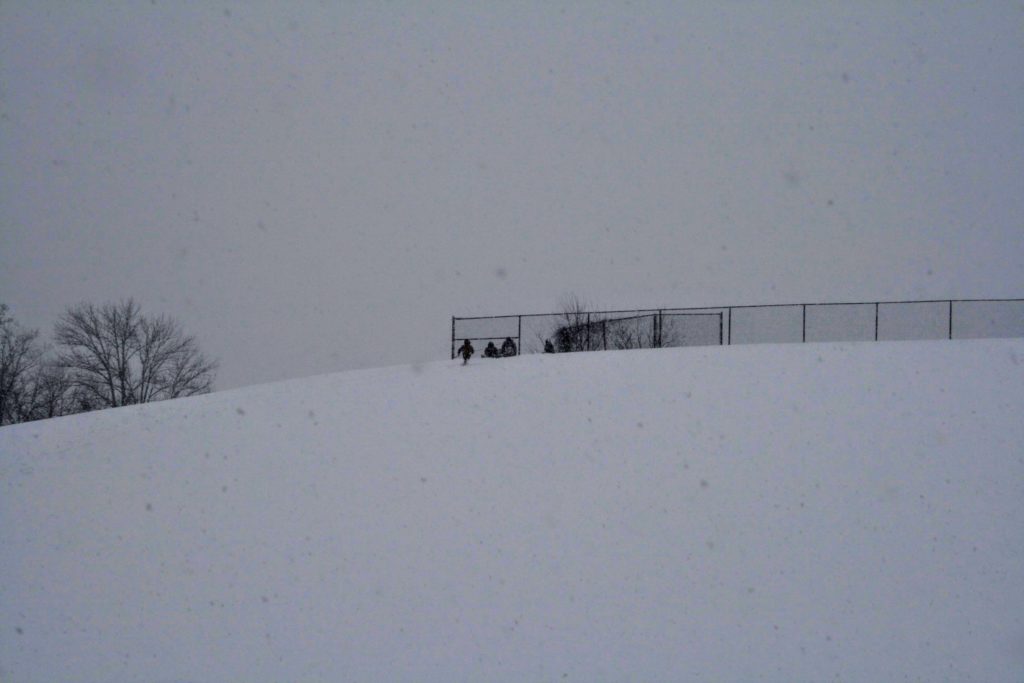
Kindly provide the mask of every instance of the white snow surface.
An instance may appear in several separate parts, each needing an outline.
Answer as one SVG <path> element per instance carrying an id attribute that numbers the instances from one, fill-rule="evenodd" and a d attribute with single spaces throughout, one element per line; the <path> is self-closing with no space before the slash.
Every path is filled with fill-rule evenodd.
<path id="1" fill-rule="evenodd" d="M 0 428 L 0 681 L 19 682 L 510 681 L 897 681 L 1020 681 L 1024 677 L 1024 344 L 1021 340 L 958 341 L 723 347 L 477 359 L 343 373 Z"/>

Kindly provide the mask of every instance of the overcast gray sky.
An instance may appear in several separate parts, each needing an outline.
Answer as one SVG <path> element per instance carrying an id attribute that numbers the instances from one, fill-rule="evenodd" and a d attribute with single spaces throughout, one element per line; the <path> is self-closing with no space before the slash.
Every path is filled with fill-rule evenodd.
<path id="1" fill-rule="evenodd" d="M 234 3 L 153 1 L 128 3 L 11 1 L 0 3 L 0 296 L 21 323 L 49 331 L 67 304 L 134 296 L 148 312 L 173 314 L 222 364 L 218 388 L 347 369 L 447 358 L 451 315 L 552 311 L 567 291 L 612 308 L 920 298 L 1024 296 L 1024 3 L 904 2 Z"/>

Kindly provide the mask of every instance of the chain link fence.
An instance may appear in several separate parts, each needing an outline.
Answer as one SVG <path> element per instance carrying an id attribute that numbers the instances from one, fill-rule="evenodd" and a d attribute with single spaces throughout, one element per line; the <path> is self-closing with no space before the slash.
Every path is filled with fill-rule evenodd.
<path id="1" fill-rule="evenodd" d="M 490 341 L 498 347 L 511 339 L 519 353 L 561 352 L 763 343 L 850 341 L 871 341 L 1024 337 L 1024 299 L 974 299 L 958 300 L 796 304 L 599 311 L 573 311 L 558 313 L 452 318 L 451 354 L 454 359 L 457 347 L 464 339 L 482 348 Z"/>

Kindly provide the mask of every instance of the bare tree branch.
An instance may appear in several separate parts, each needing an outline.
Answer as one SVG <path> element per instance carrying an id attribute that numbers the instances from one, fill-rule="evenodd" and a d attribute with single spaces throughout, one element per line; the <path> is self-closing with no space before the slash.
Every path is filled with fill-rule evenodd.
<path id="1" fill-rule="evenodd" d="M 55 328 L 55 338 L 61 348 L 60 365 L 67 370 L 79 397 L 91 408 L 121 406 L 205 393 L 212 389 L 217 364 L 206 359 L 199 350 L 194 338 L 184 334 L 178 322 L 166 316 L 145 316 L 132 298 L 115 304 L 105 304 L 98 308 L 88 303 L 79 304 L 68 309 Z"/>
<path id="2" fill-rule="evenodd" d="M 560 305 L 560 310 L 565 323 L 556 330 L 554 347 L 560 352 L 572 352 L 589 350 L 591 327 L 595 321 L 591 321 L 588 312 L 590 305 L 575 293 L 570 293 L 563 296 Z"/>
<path id="3" fill-rule="evenodd" d="M 23 421 L 26 412 L 32 401 L 33 383 L 31 379 L 40 363 L 41 353 L 37 345 L 38 331 L 21 329 L 8 314 L 6 305 L 0 303 L 0 425 Z"/>

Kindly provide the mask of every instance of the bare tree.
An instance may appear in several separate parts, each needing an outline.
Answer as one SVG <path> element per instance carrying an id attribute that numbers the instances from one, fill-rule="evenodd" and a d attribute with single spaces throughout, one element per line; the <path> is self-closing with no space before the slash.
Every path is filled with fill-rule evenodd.
<path id="1" fill-rule="evenodd" d="M 664 330 L 663 322 L 664 318 L 659 312 L 628 314 L 605 314 L 593 312 L 591 307 L 574 293 L 563 297 L 560 307 L 561 325 L 554 331 L 554 346 L 560 352 L 612 349 L 628 349 L 651 348 L 677 345 L 680 336 L 674 326 Z"/>
<path id="2" fill-rule="evenodd" d="M 40 363 L 41 353 L 37 344 L 38 331 L 22 329 L 8 314 L 8 307 L 4 304 L 0 304 L 0 425 L 24 421 L 26 412 L 30 410 L 32 387 L 32 378 Z"/>
<path id="3" fill-rule="evenodd" d="M 554 345 L 558 352 L 573 352 L 591 350 L 591 329 L 597 321 L 591 320 L 588 303 L 573 292 L 563 296 L 559 306 L 561 315 L 564 322 L 555 332 Z"/>
<path id="4" fill-rule="evenodd" d="M 680 336 L 676 327 L 670 325 L 667 330 L 664 326 L 665 317 L 659 313 L 649 313 L 614 319 L 610 318 L 605 322 L 607 347 L 619 350 L 649 348 L 669 347 L 679 345 Z"/>
<path id="5" fill-rule="evenodd" d="M 89 303 L 81 303 L 68 309 L 55 326 L 55 338 L 60 350 L 58 364 L 68 372 L 82 409 L 113 407 L 207 393 L 212 389 L 217 364 L 203 355 L 199 350 L 194 337 L 184 334 L 178 322 L 166 316 L 145 316 L 132 298 L 115 304 L 109 303 L 97 307 Z"/>
<path id="6" fill-rule="evenodd" d="M 610 347 L 617 350 L 622 350 L 642 348 L 650 348 L 655 342 L 653 328 L 654 316 L 645 316 L 612 321 L 607 332 Z"/>
<path id="7" fill-rule="evenodd" d="M 80 405 L 76 398 L 70 376 L 66 369 L 51 361 L 43 361 L 37 368 L 31 380 L 30 399 L 25 405 L 26 410 L 23 417 L 24 421 L 50 418 L 80 412 Z"/>

